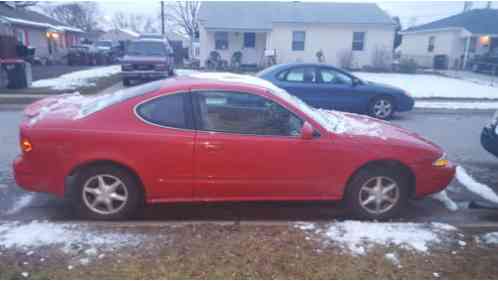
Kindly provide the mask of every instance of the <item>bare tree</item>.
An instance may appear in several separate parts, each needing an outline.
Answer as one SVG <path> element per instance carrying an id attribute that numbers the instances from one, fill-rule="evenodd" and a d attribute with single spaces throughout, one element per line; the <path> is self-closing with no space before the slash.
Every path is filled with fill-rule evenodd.
<path id="1" fill-rule="evenodd" d="M 128 19 L 124 13 L 119 11 L 114 13 L 111 19 L 111 23 L 112 23 L 114 29 L 128 28 L 129 26 Z"/>
<path id="2" fill-rule="evenodd" d="M 96 29 L 97 25 L 97 19 L 100 15 L 98 5 L 96 2 L 72 2 L 72 3 L 52 5 L 45 7 L 45 11 L 51 16 L 60 21 L 68 25 L 72 26 L 77 27 L 85 31 L 91 31 Z"/>
<path id="3" fill-rule="evenodd" d="M 200 5 L 200 1 L 175 1 L 177 2 L 172 2 L 165 5 L 165 13 L 167 20 L 172 22 L 174 26 L 178 27 L 184 33 L 189 36 L 190 45 L 190 49 L 192 53 L 192 43 L 194 39 L 198 36 L 199 29 L 198 20 L 198 14 Z"/>

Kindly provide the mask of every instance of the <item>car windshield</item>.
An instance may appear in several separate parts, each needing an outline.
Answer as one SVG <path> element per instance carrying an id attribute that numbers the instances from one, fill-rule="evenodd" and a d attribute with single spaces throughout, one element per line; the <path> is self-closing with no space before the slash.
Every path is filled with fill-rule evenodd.
<path id="1" fill-rule="evenodd" d="M 89 102 L 83 105 L 79 114 L 81 118 L 87 116 L 110 106 L 141 95 L 159 90 L 163 82 L 161 79 L 157 81 L 151 82 L 143 85 L 120 90 L 112 93 L 100 95 L 95 98 Z"/>
<path id="2" fill-rule="evenodd" d="M 335 131 L 340 121 L 337 117 L 327 113 L 325 110 L 319 109 L 314 109 L 297 97 L 289 94 L 284 90 L 280 88 L 273 88 L 273 93 L 283 99 L 297 108 L 320 124 L 321 126 L 330 131 Z"/>
<path id="3" fill-rule="evenodd" d="M 94 44 L 98 47 L 111 47 L 112 45 L 112 43 L 111 42 L 103 41 L 99 41 Z"/>
<path id="4" fill-rule="evenodd" d="M 129 46 L 127 52 L 128 55 L 147 56 L 165 56 L 166 54 L 166 49 L 164 43 L 157 41 L 159 42 L 155 42 L 149 41 L 150 42 L 143 41 L 140 41 L 136 42 L 132 42 Z"/>

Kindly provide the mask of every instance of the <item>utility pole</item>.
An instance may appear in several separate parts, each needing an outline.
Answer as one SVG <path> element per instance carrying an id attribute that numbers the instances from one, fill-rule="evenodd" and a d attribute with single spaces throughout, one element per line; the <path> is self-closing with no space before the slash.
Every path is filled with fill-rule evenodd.
<path id="1" fill-rule="evenodd" d="M 161 33 L 164 38 L 165 32 L 165 22 L 164 5 L 164 1 L 161 1 L 161 32 L 163 33 Z"/>
<path id="2" fill-rule="evenodd" d="M 473 3 L 470 1 L 465 1 L 464 3 L 464 7 L 463 11 L 466 12 L 472 9 L 472 7 Z"/>
<path id="3" fill-rule="evenodd" d="M 487 4 L 486 8 L 489 9 L 491 9 L 492 5 L 492 1 L 488 1 Z"/>

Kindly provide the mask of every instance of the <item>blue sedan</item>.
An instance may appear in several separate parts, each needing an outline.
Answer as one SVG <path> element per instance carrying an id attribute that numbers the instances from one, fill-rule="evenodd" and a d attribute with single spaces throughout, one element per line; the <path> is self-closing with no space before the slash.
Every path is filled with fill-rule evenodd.
<path id="1" fill-rule="evenodd" d="M 484 127 L 481 134 L 481 143 L 484 148 L 489 152 L 495 156 L 498 157 L 498 110 L 493 117 L 493 118 L 490 124 Z"/>
<path id="2" fill-rule="evenodd" d="M 295 63 L 291 64 L 281 64 L 270 67 L 258 73 L 258 77 L 269 81 L 281 88 L 298 97 L 313 107 L 343 111 L 363 114 L 367 114 L 380 119 L 390 119 L 395 112 L 408 111 L 412 109 L 414 105 L 414 100 L 405 91 L 391 86 L 364 81 L 344 71 L 331 66 L 320 64 L 310 64 Z"/>

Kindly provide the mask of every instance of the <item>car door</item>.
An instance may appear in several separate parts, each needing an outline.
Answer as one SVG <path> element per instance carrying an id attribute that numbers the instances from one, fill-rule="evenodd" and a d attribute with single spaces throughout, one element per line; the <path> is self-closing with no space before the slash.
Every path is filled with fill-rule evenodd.
<path id="1" fill-rule="evenodd" d="M 139 161 L 140 175 L 147 188 L 147 196 L 149 200 L 170 201 L 183 201 L 192 199 L 194 173 L 193 169 L 195 136 L 196 132 L 193 124 L 192 105 L 190 93 L 179 92 L 160 96 L 145 101 L 136 106 L 135 111 L 142 124 L 140 128 L 140 134 L 133 138 L 129 136 L 129 154 Z"/>
<path id="2" fill-rule="evenodd" d="M 361 102 L 361 96 L 358 95 L 358 91 L 353 83 L 353 79 L 348 75 L 333 68 L 321 67 L 318 70 L 317 80 L 318 82 L 316 87 L 320 94 L 327 96 L 330 105 L 329 109 L 355 112 L 355 108 L 357 108 Z"/>
<path id="3" fill-rule="evenodd" d="M 279 74 L 277 78 L 277 85 L 293 95 L 297 96 L 311 106 L 318 108 L 329 108 L 330 106 L 327 93 L 324 92 L 317 88 L 318 82 L 316 66 L 300 66 L 298 67 L 294 67 Z"/>
<path id="4" fill-rule="evenodd" d="M 301 139 L 300 132 L 304 120 L 300 117 L 274 101 L 253 93 L 220 91 L 195 91 L 194 102 L 196 109 L 196 125 L 198 129 L 195 145 L 195 172 L 194 197 L 203 200 L 220 200 L 317 199 L 327 195 L 332 189 L 325 180 L 329 170 L 324 164 L 328 154 L 321 150 L 324 146 L 320 145 L 325 139 L 320 136 L 310 140 Z"/>

